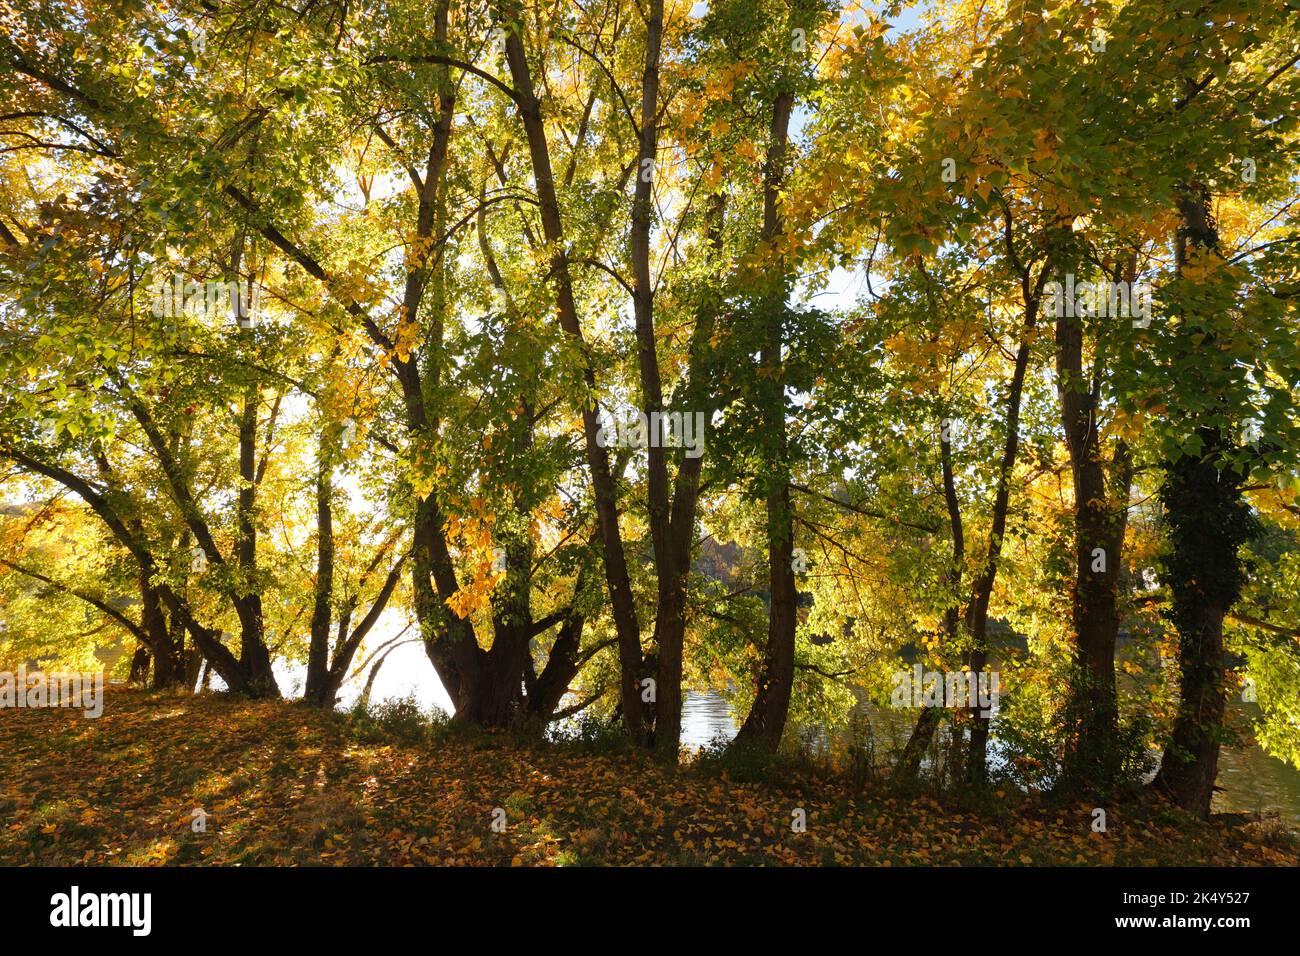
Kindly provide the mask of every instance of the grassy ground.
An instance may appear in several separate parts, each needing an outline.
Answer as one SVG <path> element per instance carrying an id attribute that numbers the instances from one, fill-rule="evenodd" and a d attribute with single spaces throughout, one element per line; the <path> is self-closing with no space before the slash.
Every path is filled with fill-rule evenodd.
<path id="1" fill-rule="evenodd" d="M 904 800 L 811 770 L 772 773 L 746 783 L 715 767 L 668 770 L 633 755 L 590 752 L 579 747 L 517 748 L 502 739 L 441 731 L 417 740 L 344 715 L 315 712 L 296 704 L 246 703 L 215 696 L 186 698 L 110 688 L 102 719 L 85 719 L 73 710 L 0 710 L 0 864 L 155 865 L 159 864 L 294 865 L 819 864 L 1298 865 L 1295 840 L 1260 825 L 1194 822 L 1154 801 L 1107 808 L 1107 833 L 1092 832 L 1092 806 L 1054 806 L 1008 794 L 999 795 L 975 812 L 922 799 Z M 194 809 L 207 812 L 207 832 L 192 832 Z M 806 833 L 792 830 L 795 807 L 806 812 Z M 497 808 L 504 811 L 504 833 L 491 827 Z"/>

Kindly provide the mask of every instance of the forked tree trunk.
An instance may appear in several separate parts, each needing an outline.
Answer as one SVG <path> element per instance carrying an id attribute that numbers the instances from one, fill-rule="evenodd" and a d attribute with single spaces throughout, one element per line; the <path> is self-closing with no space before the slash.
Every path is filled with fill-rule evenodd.
<path id="1" fill-rule="evenodd" d="M 184 681 L 184 664 L 181 645 L 173 643 L 158 591 L 142 573 L 139 577 L 139 587 L 141 598 L 141 628 L 149 638 L 148 651 L 152 661 L 153 671 L 150 687 L 155 690 L 162 690 L 181 685 Z"/>
<path id="2" fill-rule="evenodd" d="M 617 492 L 607 452 L 598 439 L 602 429 L 594 399 L 598 391 L 593 363 L 584 361 L 582 374 L 586 392 L 581 409 L 586 456 L 592 483 L 613 620 L 619 648 L 621 710 L 625 727 L 632 740 L 644 744 L 640 679 L 642 660 L 639 625 L 618 518 Z M 515 92 L 515 101 L 526 135 L 545 241 L 551 249 L 550 262 L 559 320 L 563 332 L 585 356 L 587 349 L 577 312 L 562 220 L 544 123 L 522 38 L 523 8 L 516 2 L 499 3 L 500 20 L 511 25 L 505 32 L 506 57 Z"/>
<path id="3" fill-rule="evenodd" d="M 942 480 L 952 542 L 952 556 L 947 581 L 952 593 L 956 594 L 961 585 L 965 558 L 964 524 L 956 489 L 952 457 L 951 430 L 940 426 L 940 444 Z M 895 779 L 906 784 L 914 781 L 920 769 L 921 762 L 942 720 L 942 709 L 924 705 L 895 768 Z M 944 612 L 944 635 L 947 647 L 952 647 L 956 642 L 960 631 L 961 613 L 959 604 L 955 603 Z"/>

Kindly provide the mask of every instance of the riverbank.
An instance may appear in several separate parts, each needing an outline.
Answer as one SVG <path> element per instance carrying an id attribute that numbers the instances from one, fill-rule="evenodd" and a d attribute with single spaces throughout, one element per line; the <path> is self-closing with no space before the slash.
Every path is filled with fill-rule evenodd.
<path id="1" fill-rule="evenodd" d="M 192 699 L 111 687 L 98 720 L 59 710 L 0 710 L 0 765 L 5 785 L 0 794 L 0 865 L 73 865 L 415 865 L 718 864 L 745 865 L 1300 865 L 1295 840 L 1265 824 L 1222 818 L 1196 822 L 1154 800 L 1106 808 L 1106 833 L 1094 832 L 1092 806 L 1059 807 L 1007 794 L 976 813 L 926 799 L 906 799 L 811 772 L 776 781 L 742 782 L 725 773 L 689 766 L 671 771 L 634 755 L 593 753 L 571 746 L 518 749 L 499 737 L 443 733 L 428 741 L 405 741 L 356 724 L 345 715 L 314 711 L 297 704 L 240 702 L 216 694 Z"/>

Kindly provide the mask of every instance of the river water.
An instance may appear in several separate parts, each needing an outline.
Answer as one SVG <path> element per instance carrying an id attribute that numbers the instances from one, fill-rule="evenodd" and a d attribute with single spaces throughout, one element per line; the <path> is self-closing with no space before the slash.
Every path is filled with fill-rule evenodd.
<path id="1" fill-rule="evenodd" d="M 1223 791 L 1215 794 L 1213 809 L 1217 812 L 1274 812 L 1294 827 L 1300 827 L 1300 770 L 1263 752 L 1252 740 L 1237 747 L 1225 747 L 1221 749 L 1218 782 Z M 730 740 L 738 730 L 738 720 L 721 691 L 686 692 L 683 708 L 683 744 L 689 748 L 700 748 L 721 739 Z M 868 704 L 859 704 L 860 712 L 867 719 L 881 742 L 899 744 L 910 730 L 911 711 L 893 711 Z M 1252 718 L 1259 712 L 1256 705 L 1236 703 L 1236 707 L 1245 711 L 1234 716 Z M 995 714 L 993 732 L 990 743 L 991 760 L 997 761 L 999 756 Z"/>

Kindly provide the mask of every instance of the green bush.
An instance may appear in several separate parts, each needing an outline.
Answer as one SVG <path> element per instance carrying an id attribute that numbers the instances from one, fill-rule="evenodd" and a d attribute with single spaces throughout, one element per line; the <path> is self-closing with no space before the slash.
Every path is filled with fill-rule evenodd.
<path id="1" fill-rule="evenodd" d="M 387 743 L 395 741 L 406 743 L 427 743 L 445 729 L 449 721 L 448 715 L 436 708 L 425 712 L 412 694 L 403 697 L 391 698 L 364 707 L 360 705 L 354 706 L 350 713 L 353 729 L 360 740 L 373 743 Z"/>

